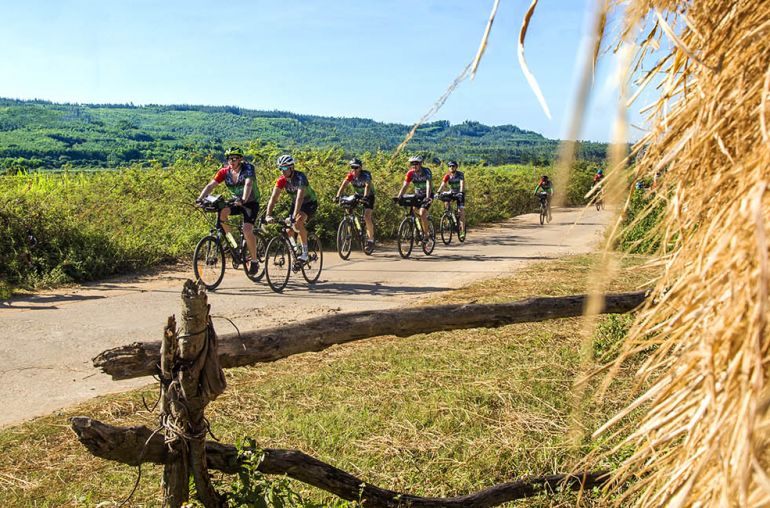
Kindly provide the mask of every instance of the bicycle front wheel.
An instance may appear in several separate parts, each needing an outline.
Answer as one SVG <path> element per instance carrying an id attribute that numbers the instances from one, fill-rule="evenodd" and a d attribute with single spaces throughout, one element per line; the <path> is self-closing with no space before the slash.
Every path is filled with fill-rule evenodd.
<path id="1" fill-rule="evenodd" d="M 410 255 L 413 247 L 414 237 L 414 232 L 412 223 L 409 217 L 407 217 L 400 224 L 398 232 L 398 247 L 399 253 L 402 258 L 408 258 Z"/>
<path id="2" fill-rule="evenodd" d="M 458 219 L 458 229 L 457 234 L 458 240 L 462 243 L 466 240 L 467 234 L 466 226 L 464 221 L 461 225 Z"/>
<path id="3" fill-rule="evenodd" d="M 320 240 L 315 234 L 311 233 L 308 236 L 308 260 L 302 267 L 302 274 L 306 281 L 311 284 L 315 283 L 319 278 L 322 270 L 323 262 L 323 252 Z"/>
<path id="4" fill-rule="evenodd" d="M 422 246 L 423 251 L 425 255 L 429 255 L 434 251 L 436 241 L 435 232 L 434 226 L 432 220 L 428 217 L 428 223 L 429 231 L 427 237 L 424 242 Z"/>
<path id="5" fill-rule="evenodd" d="M 546 222 L 549 223 L 551 222 L 552 218 L 552 213 L 551 208 L 549 205 L 546 210 Z"/>
<path id="6" fill-rule="evenodd" d="M 341 259 L 346 260 L 348 259 L 351 253 L 353 240 L 350 221 L 345 218 L 340 222 L 337 233 L 337 251 Z"/>
<path id="7" fill-rule="evenodd" d="M 442 241 L 445 245 L 449 245 L 451 243 L 453 230 L 452 218 L 449 212 L 445 212 L 442 216 L 440 222 L 440 232 Z"/>
<path id="8" fill-rule="evenodd" d="M 217 237 L 213 236 L 206 236 L 198 242 L 194 251 L 193 263 L 193 267 L 195 278 L 203 284 L 206 289 L 213 290 L 221 283 L 225 272 L 225 256 L 224 251 Z"/>
<path id="9" fill-rule="evenodd" d="M 267 244 L 265 237 L 261 234 L 255 232 L 256 244 L 256 260 L 259 265 L 258 271 L 254 273 L 250 273 L 249 268 L 249 252 L 247 247 L 244 242 L 242 249 L 244 260 L 243 262 L 246 275 L 251 281 L 258 282 L 265 276 L 266 242 Z"/>
<path id="10" fill-rule="evenodd" d="M 288 244 L 282 237 L 278 236 L 273 238 L 268 242 L 266 250 L 265 272 L 268 283 L 272 290 L 279 293 L 284 289 L 287 284 L 290 275 L 292 260 L 291 249 Z"/>
<path id="11" fill-rule="evenodd" d="M 545 207 L 544 205 L 541 205 L 540 209 L 540 213 L 539 218 L 541 226 L 542 225 L 544 224 L 546 214 Z"/>

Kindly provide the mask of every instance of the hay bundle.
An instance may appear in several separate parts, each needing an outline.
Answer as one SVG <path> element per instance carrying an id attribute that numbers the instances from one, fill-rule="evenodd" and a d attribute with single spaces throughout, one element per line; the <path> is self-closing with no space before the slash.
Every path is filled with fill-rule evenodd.
<path id="1" fill-rule="evenodd" d="M 638 177 L 659 175 L 655 199 L 664 202 L 667 210 L 660 230 L 664 236 L 661 255 L 667 269 L 655 291 L 655 301 L 640 316 L 629 337 L 622 360 L 643 350 L 648 356 L 640 371 L 640 395 L 634 404 L 595 433 L 629 433 L 622 445 L 635 449 L 616 472 L 616 485 L 632 480 L 617 504 L 690 506 L 754 506 L 770 504 L 768 441 L 768 369 L 770 365 L 768 231 L 770 216 L 770 137 L 768 133 L 770 74 L 770 3 L 766 0 L 628 0 L 626 10 L 628 33 L 646 27 L 640 38 L 639 56 L 648 61 L 651 56 L 660 59 L 645 82 L 660 86 L 660 100 L 649 107 L 651 131 L 636 147 Z M 624 417 L 641 406 L 647 409 L 639 427 L 624 427 Z M 672 50 L 651 49 L 659 44 Z"/>

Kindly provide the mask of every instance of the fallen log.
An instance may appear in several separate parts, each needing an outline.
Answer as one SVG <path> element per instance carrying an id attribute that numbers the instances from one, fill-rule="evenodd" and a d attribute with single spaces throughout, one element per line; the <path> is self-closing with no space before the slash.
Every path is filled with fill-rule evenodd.
<path id="1" fill-rule="evenodd" d="M 296 450 L 267 449 L 255 450 L 244 453 L 262 453 L 262 459 L 257 468 L 261 473 L 284 475 L 324 490 L 347 500 L 362 500 L 365 507 L 370 508 L 410 507 L 421 508 L 455 507 L 484 508 L 561 489 L 579 490 L 601 486 L 609 480 L 607 472 L 583 472 L 579 473 L 523 477 L 515 481 L 496 485 L 472 494 L 449 498 L 430 498 L 401 493 L 368 484 L 353 475 Z M 73 417 L 70 421 L 73 430 L 82 444 L 95 456 L 133 466 L 143 463 L 167 464 L 177 458 L 165 445 L 162 436 L 143 426 L 125 428 L 108 425 L 87 417 Z M 205 447 L 208 468 L 231 474 L 238 473 L 246 458 L 234 446 L 207 441 Z"/>
<path id="2" fill-rule="evenodd" d="M 345 313 L 315 318 L 300 322 L 235 334 L 222 335 L 219 339 L 219 358 L 223 369 L 275 361 L 299 353 L 320 351 L 334 345 L 378 336 L 391 335 L 402 337 L 431 332 L 484 327 L 489 328 L 527 322 L 535 322 L 559 318 L 577 317 L 583 314 L 588 295 L 574 295 L 565 297 L 535 298 L 509 303 L 441 305 Z M 118 380 L 153 375 L 159 373 L 160 353 L 160 341 L 150 342 L 138 342 L 104 351 L 92 359 L 94 366 Z M 641 305 L 647 295 L 644 291 L 606 294 L 602 313 L 627 313 Z"/>

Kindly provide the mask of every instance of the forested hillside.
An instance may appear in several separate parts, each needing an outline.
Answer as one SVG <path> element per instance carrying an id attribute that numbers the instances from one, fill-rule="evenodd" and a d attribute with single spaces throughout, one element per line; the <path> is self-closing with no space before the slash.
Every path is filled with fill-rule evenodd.
<path id="1" fill-rule="evenodd" d="M 260 111 L 229 107 L 179 105 L 161 106 L 55 104 L 45 101 L 26 101 L 0 98 L 0 170 L 59 168 L 67 164 L 76 167 L 112 167 L 153 160 L 166 164 L 179 160 L 220 154 L 226 145 L 244 142 L 273 143 L 286 148 L 317 148 L 340 147 L 350 154 L 395 149 L 408 132 L 411 126 L 377 122 L 369 119 L 323 117 L 275 111 Z M 513 125 L 489 126 L 469 121 L 453 125 L 445 121 L 426 123 L 418 129 L 408 149 L 433 154 L 442 158 L 455 158 L 468 163 L 484 162 L 491 164 L 517 163 L 547 165 L 555 159 L 558 141 L 545 138 L 537 133 L 523 130 Z M 579 157 L 588 160 L 604 159 L 606 147 L 603 143 L 581 142 Z"/>

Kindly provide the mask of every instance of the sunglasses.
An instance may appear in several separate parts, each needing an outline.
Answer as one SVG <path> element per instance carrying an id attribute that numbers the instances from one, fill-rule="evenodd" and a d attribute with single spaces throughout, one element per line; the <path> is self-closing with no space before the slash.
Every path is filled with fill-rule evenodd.
<path id="1" fill-rule="evenodd" d="M 230 156 L 226 159 L 229 160 L 239 160 L 243 158 L 240 156 Z"/>
<path id="2" fill-rule="evenodd" d="M 362 166 L 358 165 L 351 165 L 349 166 L 353 169 L 358 169 Z"/>
<path id="3" fill-rule="evenodd" d="M 282 171 L 284 171 L 289 170 L 293 168 L 293 166 L 279 166 L 279 170 Z"/>
<path id="4" fill-rule="evenodd" d="M 411 161 L 410 166 L 417 166 L 421 164 L 418 162 L 412 162 Z"/>

